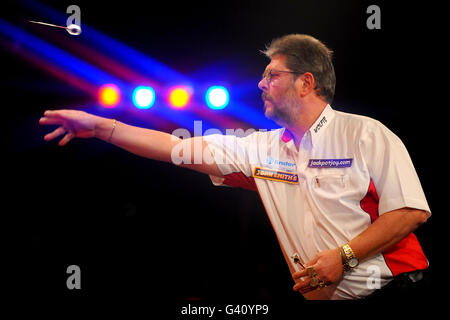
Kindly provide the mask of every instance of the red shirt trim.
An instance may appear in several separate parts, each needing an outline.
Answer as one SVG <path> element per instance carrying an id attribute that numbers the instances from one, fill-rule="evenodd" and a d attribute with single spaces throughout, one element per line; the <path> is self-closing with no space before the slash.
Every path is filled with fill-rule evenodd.
<path id="1" fill-rule="evenodd" d="M 244 174 L 241 172 L 236 172 L 224 176 L 224 184 L 234 187 L 239 187 L 253 191 L 257 191 L 257 188 L 253 177 L 248 177 Z"/>
<path id="2" fill-rule="evenodd" d="M 399 274 L 416 270 L 426 269 L 428 266 L 428 261 L 424 253 L 416 236 L 412 232 L 410 234 L 394 245 L 383 252 L 383 255 L 387 265 L 394 276 Z M 379 216 L 378 208 L 379 198 L 375 186 L 371 179 L 367 193 L 360 203 L 361 208 L 367 213 L 369 214 L 372 224 Z"/>

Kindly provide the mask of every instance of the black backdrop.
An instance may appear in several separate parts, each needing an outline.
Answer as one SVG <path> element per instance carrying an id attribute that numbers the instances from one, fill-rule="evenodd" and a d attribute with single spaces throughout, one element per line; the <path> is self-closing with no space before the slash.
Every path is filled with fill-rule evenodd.
<path id="1" fill-rule="evenodd" d="M 273 305 L 274 312 L 305 305 L 303 299 L 291 290 L 293 283 L 258 195 L 246 190 L 213 187 L 208 176 L 168 164 L 140 158 L 100 141 L 75 140 L 63 149 L 52 142 L 46 144 L 42 138 L 50 129 L 38 126 L 38 119 L 46 109 L 81 103 L 86 99 L 83 93 L 22 60 L 0 46 L 2 66 L 1 84 L 3 103 L 3 150 L 5 150 L 3 217 L 12 221 L 4 226 L 11 233 L 6 244 L 13 252 L 12 258 L 4 260 L 13 272 L 8 278 L 13 281 L 17 296 L 80 306 L 89 302 L 110 301 L 144 303 L 148 312 L 165 312 L 168 318 L 179 316 L 180 307 L 189 304 L 269 303 Z M 258 51 L 273 38 L 287 33 L 308 33 L 320 39 L 333 49 L 337 81 L 336 95 L 333 105 L 334 109 L 367 115 L 380 120 L 402 139 L 409 150 L 432 210 L 440 216 L 437 195 L 439 185 L 430 165 L 433 132 L 436 122 L 430 112 L 429 88 L 430 80 L 423 74 L 425 63 L 439 49 L 431 39 L 432 32 L 430 24 L 439 8 L 375 1 L 382 9 L 382 30 L 367 30 L 366 25 L 368 1 L 301 1 L 153 2 L 135 2 L 77 1 L 82 11 L 82 21 L 182 72 L 189 73 L 215 61 L 232 60 L 235 77 L 258 77 L 268 62 Z M 432 266 L 435 256 L 432 244 L 433 218 L 416 232 Z M 80 265 L 82 273 L 82 289 L 70 291 L 66 287 L 66 267 L 72 264 Z M 1 12 L 2 17 L 14 23 L 23 19 L 22 5 L 11 3 Z M 70 2 L 45 1 L 52 7 L 63 12 Z M 256 96 L 252 103 L 262 108 L 261 100 Z"/>

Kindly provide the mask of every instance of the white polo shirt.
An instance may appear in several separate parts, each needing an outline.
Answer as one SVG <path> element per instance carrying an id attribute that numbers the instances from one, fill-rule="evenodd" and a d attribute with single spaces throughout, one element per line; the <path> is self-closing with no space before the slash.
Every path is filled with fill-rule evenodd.
<path id="1" fill-rule="evenodd" d="M 224 177 L 210 176 L 214 184 L 241 187 L 258 191 L 278 239 L 291 274 L 302 269 L 293 260 L 292 255 L 297 253 L 302 263 L 309 261 L 319 252 L 336 248 L 354 238 L 369 227 L 381 214 L 404 207 L 417 208 L 431 213 L 419 180 L 406 148 L 398 137 L 378 121 L 367 117 L 336 111 L 328 105 L 305 135 L 297 149 L 289 132 L 284 128 L 265 132 L 257 131 L 245 137 L 218 135 L 203 136 L 218 166 Z M 361 262 L 359 266 L 344 274 L 342 281 L 320 290 L 315 290 L 304 295 L 309 299 L 350 299 L 361 298 L 371 293 L 379 284 L 383 286 L 399 273 L 428 268 L 428 262 L 414 234 L 410 234 L 399 243 L 383 253 Z"/>

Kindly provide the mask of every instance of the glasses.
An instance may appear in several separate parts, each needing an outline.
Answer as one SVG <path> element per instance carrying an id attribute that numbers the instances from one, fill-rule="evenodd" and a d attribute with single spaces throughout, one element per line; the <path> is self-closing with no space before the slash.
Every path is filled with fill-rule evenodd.
<path id="1" fill-rule="evenodd" d="M 286 73 L 297 74 L 301 74 L 301 72 L 290 71 L 284 70 L 278 70 L 270 69 L 265 72 L 264 72 L 262 76 L 262 80 L 265 79 L 267 79 L 268 84 L 269 83 L 271 82 L 274 75 L 274 71 L 276 73 Z"/>

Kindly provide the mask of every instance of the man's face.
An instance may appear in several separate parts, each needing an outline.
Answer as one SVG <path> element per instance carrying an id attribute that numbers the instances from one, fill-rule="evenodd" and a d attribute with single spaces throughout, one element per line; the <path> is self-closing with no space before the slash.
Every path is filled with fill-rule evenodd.
<path id="1" fill-rule="evenodd" d="M 266 68 L 264 74 L 265 76 L 271 70 L 271 76 L 265 77 L 259 82 L 258 87 L 263 91 L 262 98 L 264 102 L 265 112 L 265 116 L 277 122 L 281 122 L 283 124 L 287 124 L 294 120 L 296 106 L 298 106 L 298 100 L 296 96 L 294 76 L 296 76 L 285 66 L 286 56 L 281 55 L 277 55 L 272 58 L 270 63 Z M 289 71 L 287 72 L 278 72 L 280 71 Z"/>

